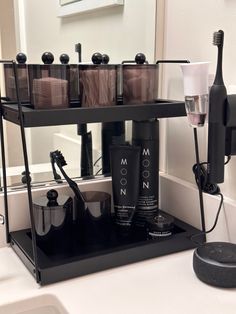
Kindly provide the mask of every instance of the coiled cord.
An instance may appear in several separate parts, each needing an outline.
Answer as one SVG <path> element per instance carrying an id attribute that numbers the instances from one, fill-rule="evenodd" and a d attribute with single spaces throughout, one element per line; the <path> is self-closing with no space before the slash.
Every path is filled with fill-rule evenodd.
<path id="1" fill-rule="evenodd" d="M 192 170 L 194 174 L 196 183 L 199 189 L 200 186 L 202 190 L 202 191 L 209 194 L 214 195 L 220 193 L 220 189 L 218 185 L 214 183 L 209 183 L 207 179 L 208 178 L 207 173 L 206 167 L 204 166 L 208 164 L 205 162 L 203 162 L 199 164 L 199 176 L 198 173 L 198 165 L 196 164 L 193 165 Z"/>
<path id="2" fill-rule="evenodd" d="M 203 243 L 199 242 L 194 240 L 194 238 L 207 234 L 213 231 L 215 228 L 218 222 L 219 214 L 220 214 L 224 199 L 223 194 L 221 193 L 217 193 L 221 198 L 219 206 L 217 212 L 215 220 L 212 226 L 209 230 L 201 232 L 198 233 L 191 236 L 191 240 L 196 244 L 199 245 L 203 245 Z"/>
<path id="3" fill-rule="evenodd" d="M 203 192 L 213 195 L 218 194 L 220 193 L 220 189 L 218 185 L 214 183 L 209 183 L 207 180 L 208 176 L 207 175 L 207 171 L 205 167 L 206 165 L 207 167 L 207 162 L 201 162 L 203 163 L 199 163 L 200 179 L 199 180 L 198 171 L 198 167 L 197 163 L 193 165 L 192 170 L 194 174 L 196 183 L 198 187 L 200 186 Z M 231 156 L 227 156 L 227 160 L 225 161 L 224 165 L 228 164 L 231 159 Z"/>
<path id="4" fill-rule="evenodd" d="M 216 183 L 212 183 L 208 182 L 208 178 L 207 171 L 205 167 L 206 165 L 207 167 L 207 162 L 201 162 L 200 164 L 199 157 L 199 152 L 197 132 L 197 128 L 194 128 L 194 138 L 196 158 L 197 163 L 193 165 L 192 170 L 194 174 L 196 183 L 199 191 L 199 197 L 201 214 L 202 226 L 202 232 L 200 232 L 191 236 L 191 240 L 196 244 L 198 245 L 202 245 L 204 244 L 194 240 L 195 237 L 197 237 L 205 235 L 213 231 L 215 228 L 218 222 L 219 215 L 223 204 L 224 198 L 222 193 L 220 193 L 220 189 L 218 185 Z M 204 192 L 213 195 L 219 195 L 221 198 L 219 206 L 217 212 L 215 220 L 212 226 L 209 230 L 205 230 L 205 218 L 203 198 L 203 193 L 201 192 Z M 227 161 L 223 164 L 227 165 L 230 160 L 232 156 L 227 156 Z M 205 237 L 204 240 L 205 242 Z"/>

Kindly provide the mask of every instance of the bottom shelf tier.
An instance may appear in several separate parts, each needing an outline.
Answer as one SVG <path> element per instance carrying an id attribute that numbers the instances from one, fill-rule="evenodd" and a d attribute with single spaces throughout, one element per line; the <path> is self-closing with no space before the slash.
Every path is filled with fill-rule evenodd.
<path id="1" fill-rule="evenodd" d="M 126 238 L 120 238 L 113 227 L 111 236 L 106 243 L 96 243 L 78 244 L 76 239 L 69 244 L 59 238 L 56 246 L 47 241 L 43 242 L 37 242 L 37 253 L 40 284 L 44 285 L 100 271 L 111 268 L 128 264 L 185 250 L 195 248 L 196 244 L 191 240 L 191 236 L 201 231 L 175 218 L 174 234 L 170 237 L 158 239 L 147 239 L 146 232 L 138 231 L 133 232 L 131 236 Z M 11 244 L 13 249 L 34 277 L 35 275 L 35 263 L 34 263 L 30 228 L 24 230 L 16 231 L 11 233 Z"/>

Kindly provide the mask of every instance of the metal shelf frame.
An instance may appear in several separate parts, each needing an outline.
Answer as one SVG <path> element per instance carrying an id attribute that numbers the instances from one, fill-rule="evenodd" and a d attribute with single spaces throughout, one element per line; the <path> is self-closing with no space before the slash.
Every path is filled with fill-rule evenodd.
<path id="1" fill-rule="evenodd" d="M 5 212 L 6 234 L 7 242 L 11 243 L 12 247 L 32 274 L 35 276 L 37 283 L 46 284 L 108 268 L 118 266 L 153 257 L 184 250 L 194 248 L 195 244 L 191 240 L 191 235 L 199 232 L 199 230 L 178 220 L 177 221 L 177 229 L 183 230 L 169 239 L 162 241 L 148 241 L 145 239 L 135 241 L 126 245 L 118 245 L 93 253 L 86 257 L 80 255 L 78 260 L 70 261 L 62 263 L 57 266 L 43 268 L 39 263 L 39 257 L 48 260 L 37 245 L 35 224 L 33 210 L 32 194 L 30 181 L 28 157 L 25 133 L 25 128 L 30 127 L 37 127 L 59 125 L 84 123 L 107 122 L 133 120 L 144 120 L 154 118 L 161 118 L 182 117 L 186 115 L 184 102 L 167 100 L 158 100 L 154 103 L 149 104 L 135 105 L 122 105 L 110 107 L 90 108 L 72 108 L 56 110 L 34 110 L 30 104 L 22 104 L 20 99 L 18 81 L 17 65 L 14 60 L 0 60 L 0 63 L 5 63 L 12 64 L 15 77 L 17 103 L 8 103 L 0 100 L 0 133 L 3 174 L 4 200 Z M 8 204 L 6 173 L 5 146 L 4 135 L 3 120 L 9 121 L 20 126 L 26 177 L 29 210 L 30 214 L 31 229 L 9 233 Z M 30 233 L 31 236 L 25 236 Z"/>
<path id="2" fill-rule="evenodd" d="M 154 103 L 132 105 L 123 105 L 107 107 L 85 108 L 71 108 L 65 109 L 39 110 L 33 109 L 30 104 L 22 104 L 20 110 L 18 104 L 12 104 L 2 103 L 2 114 L 4 119 L 21 126 L 21 118 L 24 127 L 32 127 L 49 126 L 73 124 L 84 123 L 109 122 L 131 120 L 145 120 L 153 118 L 166 118 L 186 116 L 184 101 L 158 100 Z"/>
<path id="3" fill-rule="evenodd" d="M 35 271 L 36 281 L 40 282 L 38 267 L 37 247 L 36 240 L 36 233 L 34 219 L 33 214 L 33 210 L 32 193 L 30 183 L 30 178 L 28 157 L 25 132 L 24 125 L 24 121 L 20 96 L 19 91 L 18 78 L 18 74 L 16 62 L 13 60 L 0 60 L 0 63 L 7 64 L 5 63 L 12 64 L 15 81 L 16 93 L 17 102 L 17 106 L 19 114 L 19 121 L 21 136 L 24 162 L 27 188 L 30 217 L 32 234 L 32 245 L 35 267 Z M 4 196 L 4 200 L 6 223 L 6 238 L 8 243 L 10 243 L 11 239 L 9 231 L 8 207 L 7 186 L 6 174 L 5 151 L 4 135 L 3 120 L 3 104 L 0 98 L 1 122 L 0 126 L 1 138 L 1 149 L 3 168 L 3 178 Z"/>

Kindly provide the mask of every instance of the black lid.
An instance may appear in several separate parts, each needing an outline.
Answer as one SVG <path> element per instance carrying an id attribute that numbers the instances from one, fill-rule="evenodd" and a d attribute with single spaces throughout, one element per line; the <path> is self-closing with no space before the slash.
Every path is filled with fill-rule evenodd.
<path id="1" fill-rule="evenodd" d="M 228 264 L 232 263 L 236 263 L 236 244 L 229 243 L 225 242 L 210 242 L 208 243 L 204 243 L 204 245 L 203 246 L 199 246 L 197 250 L 198 255 L 202 258 L 209 261 L 211 260 L 215 261 L 219 263 L 228 263 Z"/>
<path id="2" fill-rule="evenodd" d="M 142 53 L 137 53 L 135 56 L 134 60 L 123 60 L 122 62 L 122 66 L 124 66 L 124 68 L 134 69 L 138 69 L 143 70 L 141 69 L 151 68 L 156 69 L 157 67 L 157 65 L 155 64 L 149 64 L 147 60 L 146 61 L 146 56 Z"/>
<path id="3" fill-rule="evenodd" d="M 109 56 L 107 54 L 103 54 L 102 57 L 102 63 L 104 64 L 108 64 L 110 60 Z"/>
<path id="4" fill-rule="evenodd" d="M 60 55 L 60 60 L 61 64 L 68 64 L 70 59 L 68 55 L 64 53 Z"/>
<path id="5" fill-rule="evenodd" d="M 100 64 L 84 63 L 80 63 L 78 66 L 79 70 L 113 70 L 117 68 L 119 66 L 116 64 Z"/>
<path id="6" fill-rule="evenodd" d="M 62 70 L 64 71 L 70 68 L 71 66 L 71 64 L 59 64 L 53 63 L 55 64 L 27 64 L 28 67 L 30 71 L 35 70 Z M 22 65 L 23 64 L 18 64 L 18 66 Z M 78 66 L 77 64 L 76 66 Z"/>
<path id="7" fill-rule="evenodd" d="M 154 231 L 159 232 L 168 231 L 174 228 L 174 218 L 171 216 L 170 215 L 161 213 L 155 216 L 151 219 L 147 221 L 147 227 L 149 230 L 150 231 Z"/>
<path id="8" fill-rule="evenodd" d="M 97 52 L 93 54 L 91 58 L 92 62 L 97 65 L 102 63 L 102 54 L 98 52 Z"/>
<path id="9" fill-rule="evenodd" d="M 58 195 L 58 193 L 56 190 L 52 189 L 50 190 L 49 190 L 45 196 L 42 196 L 38 198 L 33 201 L 33 205 L 43 210 L 53 208 L 58 208 L 63 207 L 68 204 L 68 200 L 70 202 L 72 202 L 72 198 L 66 195 Z"/>
<path id="10" fill-rule="evenodd" d="M 25 64 L 27 60 L 27 58 L 25 54 L 20 52 L 20 54 L 19 52 L 16 56 L 16 59 L 19 64 Z"/>
<path id="11" fill-rule="evenodd" d="M 132 126 L 132 139 L 135 140 L 141 140 L 139 139 L 146 140 L 158 140 L 159 138 L 159 121 L 154 119 L 150 120 L 142 121 L 133 121 Z"/>
<path id="12" fill-rule="evenodd" d="M 52 64 L 54 60 L 54 57 L 52 53 L 50 52 L 45 52 L 43 53 L 41 58 L 44 64 Z"/>

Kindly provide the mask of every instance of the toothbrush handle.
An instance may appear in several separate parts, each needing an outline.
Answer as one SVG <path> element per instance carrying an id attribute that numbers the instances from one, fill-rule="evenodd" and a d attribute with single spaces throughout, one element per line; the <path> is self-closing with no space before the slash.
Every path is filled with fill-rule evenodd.
<path id="1" fill-rule="evenodd" d="M 211 183 L 222 183 L 224 180 L 224 169 L 225 147 L 226 129 L 225 124 L 226 112 L 227 98 L 227 94 L 226 89 L 224 85 L 213 85 L 210 90 L 209 101 L 209 115 L 208 138 L 208 165 L 207 169 L 208 175 L 208 181 Z"/>
<path id="2" fill-rule="evenodd" d="M 73 191 L 75 195 L 78 200 L 82 200 L 84 203 L 84 199 L 82 195 L 78 190 L 78 186 L 77 186 L 76 182 L 75 182 L 69 178 L 64 170 L 60 164 L 57 164 L 60 170 L 70 187 Z"/>
<path id="3" fill-rule="evenodd" d="M 61 179 L 61 178 L 59 174 L 57 172 L 55 166 L 54 161 L 51 157 L 51 164 L 53 172 L 54 180 L 58 181 L 62 182 L 60 181 Z"/>

